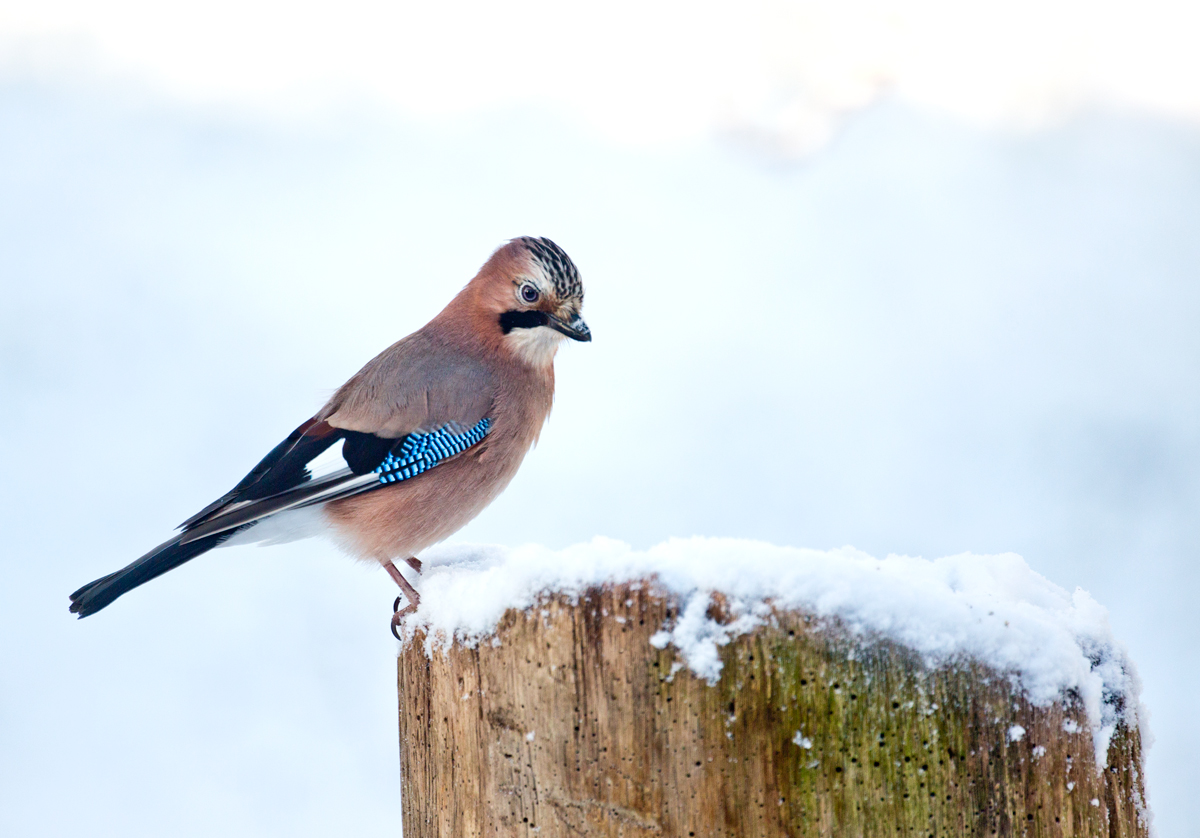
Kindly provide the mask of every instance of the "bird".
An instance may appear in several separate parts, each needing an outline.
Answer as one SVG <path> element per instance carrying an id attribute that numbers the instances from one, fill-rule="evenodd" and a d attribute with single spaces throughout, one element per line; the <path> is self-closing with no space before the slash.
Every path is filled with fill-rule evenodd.
<path id="1" fill-rule="evenodd" d="M 401 596 L 395 599 L 390 627 L 394 636 L 404 616 L 418 609 L 420 596 L 394 563 L 400 559 L 420 574 L 419 553 L 465 526 L 504 490 L 537 440 L 551 409 L 554 392 L 554 358 L 563 340 L 592 341 L 591 331 L 581 315 L 584 293 L 578 269 L 564 250 L 548 238 L 518 237 L 497 248 L 472 280 L 426 325 L 384 350 L 341 386 L 315 415 L 302 423 L 227 492 L 179 525 L 177 534 L 122 569 L 88 583 L 70 595 L 70 612 L 82 618 L 98 612 L 127 592 L 219 546 L 248 543 L 279 543 L 318 533 L 330 534 L 338 545 L 356 558 L 379 563 L 396 583 L 408 604 L 400 610 Z"/>

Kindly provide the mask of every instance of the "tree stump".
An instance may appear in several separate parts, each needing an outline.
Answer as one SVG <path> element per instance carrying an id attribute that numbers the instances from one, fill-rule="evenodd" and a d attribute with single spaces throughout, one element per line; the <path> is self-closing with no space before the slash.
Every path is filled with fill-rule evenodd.
<path id="1" fill-rule="evenodd" d="M 576 599 L 552 595 L 535 608 L 507 613 L 493 637 L 472 648 L 457 643 L 427 656 L 420 632 L 402 650 L 398 664 L 403 821 L 405 838 L 469 838 L 473 836 L 738 836 L 1105 836 L 1147 836 L 1138 727 L 1120 726 L 1111 741 L 1106 770 L 1097 769 L 1087 718 L 1071 696 L 1046 708 L 1028 704 L 1009 678 L 971 661 L 937 669 L 926 668 L 917 655 L 886 640 L 865 641 L 797 612 L 777 613 L 763 625 L 723 646 L 721 679 L 714 686 L 693 676 L 673 648 L 656 649 L 650 638 L 675 614 L 673 601 L 656 594 L 649 582 L 594 588 Z M 709 613 L 720 619 L 721 599 L 716 596 Z"/>

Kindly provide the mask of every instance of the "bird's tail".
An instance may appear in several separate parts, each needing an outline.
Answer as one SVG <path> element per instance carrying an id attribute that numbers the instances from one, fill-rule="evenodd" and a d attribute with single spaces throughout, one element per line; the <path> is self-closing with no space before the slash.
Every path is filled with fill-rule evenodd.
<path id="1" fill-rule="evenodd" d="M 101 610 L 123 594 L 180 565 L 212 549 L 234 534 L 233 530 L 207 536 L 182 544 L 183 533 L 155 548 L 123 569 L 98 579 L 82 587 L 70 595 L 70 611 L 82 618 Z"/>

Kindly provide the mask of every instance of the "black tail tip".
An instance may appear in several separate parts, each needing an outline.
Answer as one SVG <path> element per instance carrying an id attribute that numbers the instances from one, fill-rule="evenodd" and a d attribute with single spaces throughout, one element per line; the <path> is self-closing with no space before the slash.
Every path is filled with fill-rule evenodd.
<path id="1" fill-rule="evenodd" d="M 87 608 L 86 600 L 78 599 L 73 597 L 69 609 L 70 613 L 76 615 L 80 619 L 89 615 L 93 611 Z"/>
<path id="2" fill-rule="evenodd" d="M 99 610 L 109 603 L 110 599 L 98 603 L 95 594 L 96 589 L 118 576 L 120 572 L 116 572 L 100 578 L 85 585 L 78 589 L 69 596 L 71 603 L 69 609 L 70 613 L 75 614 L 81 619 Z"/>
<path id="3" fill-rule="evenodd" d="M 84 598 L 80 600 L 72 602 L 69 608 L 70 613 L 76 615 L 78 619 L 82 619 L 95 613 L 110 604 L 111 600 L 97 602 L 89 598 Z"/>

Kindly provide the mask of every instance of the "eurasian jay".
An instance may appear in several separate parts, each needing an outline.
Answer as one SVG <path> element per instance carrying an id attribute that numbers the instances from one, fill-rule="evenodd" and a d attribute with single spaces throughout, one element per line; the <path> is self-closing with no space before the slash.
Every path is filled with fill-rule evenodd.
<path id="1" fill-rule="evenodd" d="M 547 238 L 521 237 L 499 248 L 460 293 L 428 324 L 378 355 L 342 386 L 316 415 L 299 426 L 231 490 L 180 525 L 180 533 L 119 571 L 89 583 L 70 595 L 70 611 L 82 618 L 98 611 L 126 592 L 222 544 L 285 540 L 326 530 L 352 555 L 381 563 L 408 599 L 403 611 L 397 596 L 392 621 L 393 634 L 400 618 L 418 606 L 420 597 L 392 561 L 400 557 L 419 573 L 418 553 L 453 534 L 480 513 L 508 484 L 539 435 L 553 403 L 555 353 L 564 337 L 590 342 L 590 331 L 580 314 L 584 293 L 577 269 L 565 252 Z"/>

